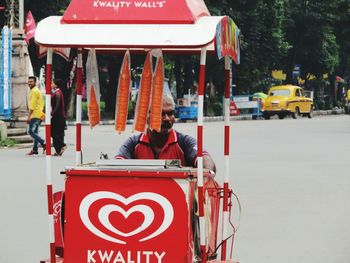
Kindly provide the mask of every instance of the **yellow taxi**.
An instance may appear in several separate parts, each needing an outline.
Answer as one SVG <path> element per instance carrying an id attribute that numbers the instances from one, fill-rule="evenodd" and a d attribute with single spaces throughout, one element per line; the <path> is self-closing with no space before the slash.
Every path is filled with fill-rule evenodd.
<path id="1" fill-rule="evenodd" d="M 345 95 L 344 100 L 345 98 L 344 105 L 345 113 L 348 114 L 350 114 L 350 89 L 348 89 Z"/>
<path id="2" fill-rule="evenodd" d="M 291 115 L 294 119 L 300 116 L 307 116 L 308 118 L 312 118 L 313 100 L 310 98 L 304 96 L 303 89 L 297 86 L 291 85 L 283 85 L 279 86 L 275 86 L 270 88 L 268 94 L 262 109 L 264 119 L 270 119 L 271 116 L 277 114 L 279 119 L 283 119 L 286 115 Z"/>

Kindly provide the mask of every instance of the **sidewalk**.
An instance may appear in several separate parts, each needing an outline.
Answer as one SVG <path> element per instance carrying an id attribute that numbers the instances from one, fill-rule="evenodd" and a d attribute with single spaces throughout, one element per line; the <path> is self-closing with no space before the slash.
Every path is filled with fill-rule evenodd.
<path id="1" fill-rule="evenodd" d="M 334 110 L 329 110 L 313 111 L 313 116 L 317 116 L 334 115 L 344 114 L 344 110 L 342 109 L 332 109 Z M 245 115 L 233 116 L 230 117 L 230 121 L 248 120 L 252 120 L 252 116 L 249 114 Z M 203 118 L 204 122 L 223 121 L 225 117 L 221 116 L 213 116 L 211 117 L 205 117 Z M 114 125 L 114 120 L 101 120 L 99 125 Z M 71 121 L 67 121 L 67 125 L 71 126 L 75 126 L 75 121 L 69 120 Z M 82 125 L 89 125 L 89 124 L 88 120 L 84 120 L 83 122 L 82 120 Z M 133 124 L 133 120 L 129 120 L 128 119 L 127 124 Z M 179 122 L 179 118 L 175 121 Z M 261 115 L 261 119 L 263 119 L 262 117 Z"/>

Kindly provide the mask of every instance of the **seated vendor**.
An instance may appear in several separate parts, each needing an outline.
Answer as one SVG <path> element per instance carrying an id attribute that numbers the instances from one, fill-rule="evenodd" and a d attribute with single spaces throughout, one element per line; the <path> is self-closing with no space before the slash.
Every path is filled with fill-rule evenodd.
<path id="1" fill-rule="evenodd" d="M 177 131 L 172 128 L 175 121 L 175 117 L 174 113 L 175 105 L 173 98 L 168 94 L 163 95 L 162 114 L 161 131 L 158 132 L 148 127 L 145 133 L 131 136 L 120 148 L 115 158 L 120 159 L 179 159 L 182 166 L 188 166 L 197 167 L 197 143 L 196 139 L 188 135 L 186 135 Z M 205 168 L 215 172 L 216 168 L 215 164 L 210 155 L 205 151 L 203 151 L 203 168 Z"/>

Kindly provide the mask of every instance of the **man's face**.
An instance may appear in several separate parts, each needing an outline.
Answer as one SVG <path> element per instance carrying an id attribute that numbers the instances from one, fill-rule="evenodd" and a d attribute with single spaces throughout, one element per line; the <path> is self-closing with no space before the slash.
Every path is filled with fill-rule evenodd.
<path id="1" fill-rule="evenodd" d="M 36 84 L 34 79 L 28 79 L 28 86 L 31 88 L 33 88 Z"/>
<path id="2" fill-rule="evenodd" d="M 171 130 L 175 121 L 174 108 L 172 105 L 167 104 L 163 104 L 162 111 L 162 118 L 161 127 L 161 131 L 160 133 L 164 134 L 168 134 Z"/>

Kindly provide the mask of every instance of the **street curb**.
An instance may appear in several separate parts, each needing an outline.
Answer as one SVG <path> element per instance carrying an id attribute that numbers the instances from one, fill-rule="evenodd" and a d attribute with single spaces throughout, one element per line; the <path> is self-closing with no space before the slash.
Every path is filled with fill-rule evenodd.
<path id="1" fill-rule="evenodd" d="M 327 110 L 313 111 L 313 116 L 317 116 L 334 115 L 344 114 L 344 110 L 342 109 L 333 109 L 331 110 Z M 203 121 L 206 122 L 210 122 L 223 121 L 225 117 L 221 116 L 206 116 L 208 117 L 203 117 Z M 245 115 L 235 116 L 230 116 L 230 121 L 248 120 L 252 120 L 252 116 L 249 114 Z M 99 125 L 114 125 L 116 121 L 112 120 L 104 120 L 100 121 Z M 89 121 L 85 120 L 81 122 L 83 126 L 89 126 Z M 67 125 L 71 126 L 75 126 L 75 121 L 67 121 Z M 133 124 L 133 120 L 129 120 L 128 119 L 127 124 Z M 175 121 L 180 122 L 179 118 Z"/>
<path id="2" fill-rule="evenodd" d="M 334 109 L 330 110 L 326 110 L 314 111 L 313 114 L 315 116 L 330 115 L 334 115 L 345 114 L 344 110 L 342 109 Z"/>

